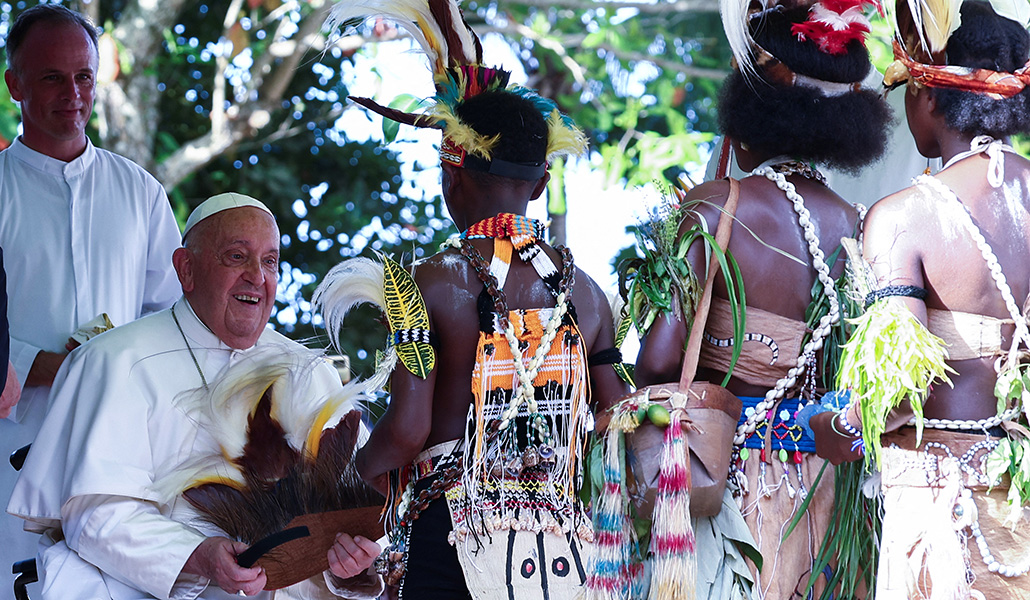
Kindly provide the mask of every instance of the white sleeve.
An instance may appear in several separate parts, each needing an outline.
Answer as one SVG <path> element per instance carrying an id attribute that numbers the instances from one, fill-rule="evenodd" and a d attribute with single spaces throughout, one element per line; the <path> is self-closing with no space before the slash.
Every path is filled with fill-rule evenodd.
<path id="1" fill-rule="evenodd" d="M 43 349 L 17 339 L 11 335 L 9 355 L 10 360 L 14 367 L 20 384 L 25 388 L 25 381 L 37 355 Z"/>
<path id="2" fill-rule="evenodd" d="M 208 586 L 209 579 L 194 575 L 181 574 L 182 567 L 205 536 L 191 527 L 162 515 L 153 503 L 121 496 L 90 495 L 70 498 L 62 508 L 62 523 L 67 545 L 81 557 L 108 575 L 155 597 L 179 600 L 193 600 Z"/>
<path id="3" fill-rule="evenodd" d="M 385 591 L 385 584 L 381 576 L 375 571 L 374 566 L 369 568 L 366 572 L 348 579 L 341 579 L 328 570 L 322 572 L 328 589 L 337 596 L 351 600 L 374 600 L 380 597 Z"/>
<path id="4" fill-rule="evenodd" d="M 151 209 L 148 238 L 146 278 L 140 316 L 168 308 L 182 295 L 182 290 L 172 263 L 172 253 L 181 246 L 181 235 L 164 188 L 155 179 L 150 183 L 157 188 L 151 202 Z"/>

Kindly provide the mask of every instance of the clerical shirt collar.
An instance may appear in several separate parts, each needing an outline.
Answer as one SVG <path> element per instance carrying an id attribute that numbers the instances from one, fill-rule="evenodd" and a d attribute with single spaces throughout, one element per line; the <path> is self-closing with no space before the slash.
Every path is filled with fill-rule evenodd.
<path id="1" fill-rule="evenodd" d="M 67 162 L 53 158 L 30 148 L 22 142 L 22 138 L 19 134 L 7 151 L 12 155 L 34 169 L 55 177 L 68 178 L 79 176 L 92 166 L 96 156 L 96 151 L 88 137 L 83 153 L 71 161 Z"/>
<path id="2" fill-rule="evenodd" d="M 231 351 L 238 351 L 221 341 L 198 317 L 184 295 L 175 305 L 175 314 L 184 333 L 191 341 L 197 344 L 194 350 L 198 348 L 211 349 L 221 349 Z"/>

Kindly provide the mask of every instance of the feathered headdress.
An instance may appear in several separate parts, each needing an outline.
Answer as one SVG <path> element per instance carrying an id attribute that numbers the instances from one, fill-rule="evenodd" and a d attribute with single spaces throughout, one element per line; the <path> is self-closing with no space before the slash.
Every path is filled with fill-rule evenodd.
<path id="1" fill-rule="evenodd" d="M 828 54 L 839 55 L 846 52 L 846 46 L 854 40 L 863 41 L 870 30 L 869 22 L 864 13 L 863 6 L 874 3 L 869 0 L 823 0 L 811 7 L 809 18 L 806 22 L 797 24 L 792 27 L 792 32 L 802 41 L 810 39 L 816 42 L 821 51 Z"/>
<path id="2" fill-rule="evenodd" d="M 762 26 L 762 21 L 769 13 L 808 6 L 810 15 L 805 22 L 793 25 L 792 32 L 800 42 L 812 40 L 823 53 L 841 56 L 852 41 L 864 41 L 871 28 L 863 10 L 867 6 L 878 6 L 877 0 L 720 0 L 720 8 L 724 29 L 737 67 L 745 77 L 754 80 L 764 78 L 785 85 L 804 85 L 822 90 L 828 96 L 854 90 L 854 86 L 824 81 L 796 74 L 755 40 L 751 31 Z"/>
<path id="3" fill-rule="evenodd" d="M 318 573 L 328 567 L 327 553 L 338 531 L 378 539 L 384 533 L 378 517 L 382 497 L 361 481 L 352 463 L 356 444 L 364 433 L 359 406 L 366 386 L 362 381 L 349 384 L 329 398 L 310 385 L 321 356 L 272 345 L 252 351 L 223 371 L 211 385 L 184 393 L 175 401 L 217 444 L 170 470 L 152 485 L 156 494 L 167 501 L 180 494 L 198 511 L 201 520 L 211 523 L 231 537 L 253 545 L 252 559 L 267 569 L 269 590 L 285 587 Z"/>
<path id="4" fill-rule="evenodd" d="M 459 166 L 520 179 L 533 180 L 542 177 L 548 166 L 543 162 L 531 165 L 491 159 L 498 136 L 484 136 L 460 119 L 456 112 L 461 103 L 486 91 L 501 90 L 530 101 L 540 112 L 549 127 L 545 159 L 549 161 L 561 156 L 581 154 L 587 148 L 586 136 L 567 116 L 561 114 L 554 102 L 525 87 L 509 85 L 510 72 L 482 65 L 482 46 L 478 37 L 465 20 L 455 0 L 338 0 L 325 24 L 327 29 L 375 16 L 388 18 L 410 34 L 430 60 L 437 93 L 430 101 L 430 109 L 423 113 L 409 113 L 383 106 L 368 98 L 350 97 L 353 101 L 389 119 L 417 127 L 441 129 L 445 135 L 440 160 Z"/>
<path id="5" fill-rule="evenodd" d="M 893 46 L 894 60 L 885 71 L 883 85 L 889 89 L 911 81 L 925 86 L 983 93 L 994 99 L 1007 98 L 1019 93 L 1030 83 L 1030 63 L 1013 73 L 948 65 L 945 61 L 947 42 L 961 24 L 960 11 L 962 0 L 897 0 L 889 12 L 895 31 Z M 991 4 L 997 14 L 1015 21 L 1026 27 L 1030 8 L 1026 0 L 993 0 Z"/>

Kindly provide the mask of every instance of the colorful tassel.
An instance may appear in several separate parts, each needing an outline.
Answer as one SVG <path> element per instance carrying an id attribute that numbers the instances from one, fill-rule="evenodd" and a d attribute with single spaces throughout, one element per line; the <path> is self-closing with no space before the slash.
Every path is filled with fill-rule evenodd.
<path id="1" fill-rule="evenodd" d="M 633 569 L 631 567 L 632 546 L 634 535 L 628 515 L 629 504 L 623 469 L 625 458 L 625 440 L 623 431 L 618 425 L 618 411 L 609 425 L 605 441 L 604 487 L 597 501 L 594 516 L 594 553 L 593 564 L 586 583 L 586 600 L 618 600 L 630 598 Z"/>
<path id="2" fill-rule="evenodd" d="M 650 550 L 653 557 L 649 600 L 693 600 L 696 596 L 697 563 L 696 558 L 696 540 L 691 521 L 689 506 L 690 473 L 685 438 L 679 419 L 675 418 L 667 428 L 663 445 L 659 476 L 658 490 L 653 517 Z"/>

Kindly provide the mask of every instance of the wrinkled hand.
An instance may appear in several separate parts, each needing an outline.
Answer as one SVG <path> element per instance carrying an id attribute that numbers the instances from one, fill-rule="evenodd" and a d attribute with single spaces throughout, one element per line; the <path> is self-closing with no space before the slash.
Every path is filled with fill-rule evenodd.
<path id="1" fill-rule="evenodd" d="M 834 465 L 838 465 L 844 462 L 851 462 L 862 458 L 862 439 L 839 433 L 833 427 L 833 420 L 838 418 L 837 412 L 828 411 L 815 415 L 810 419 L 809 424 L 815 436 L 816 451 L 817 455 L 829 461 Z"/>
<path id="2" fill-rule="evenodd" d="M 69 337 L 65 345 L 65 348 L 69 353 L 82 344 L 79 341 L 71 337 Z"/>
<path id="3" fill-rule="evenodd" d="M 0 397 L 0 418 L 7 418 L 11 413 L 19 401 L 21 396 L 22 390 L 12 363 L 9 361 L 7 368 L 7 373 L 6 384 Z"/>
<path id="4" fill-rule="evenodd" d="M 183 567 L 182 572 L 200 575 L 209 579 L 231 595 L 241 591 L 248 596 L 255 595 L 262 591 L 266 583 L 266 575 L 262 567 L 244 568 L 237 564 L 236 555 L 247 549 L 247 545 L 241 542 L 236 542 L 223 537 L 212 537 L 204 540 L 193 552 Z"/>
<path id="5" fill-rule="evenodd" d="M 381 552 L 380 546 L 375 542 L 360 536 L 354 537 L 344 533 L 337 533 L 334 545 L 328 550 L 328 555 L 330 571 L 336 576 L 342 579 L 347 579 L 363 573 L 370 567 L 375 559 Z"/>

